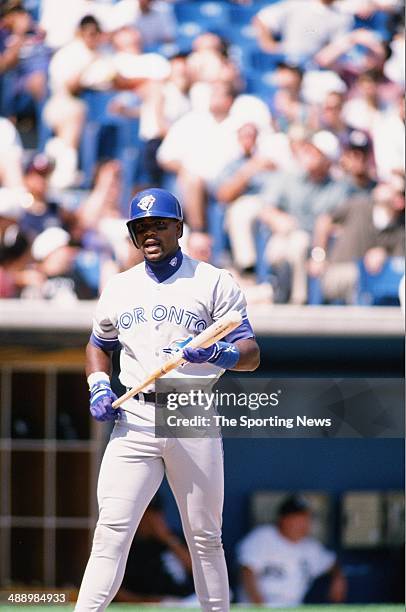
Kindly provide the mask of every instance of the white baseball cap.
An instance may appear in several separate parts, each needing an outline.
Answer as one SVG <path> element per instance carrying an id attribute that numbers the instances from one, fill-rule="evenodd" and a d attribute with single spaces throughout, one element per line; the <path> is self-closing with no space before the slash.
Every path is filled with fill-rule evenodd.
<path id="1" fill-rule="evenodd" d="M 325 130 L 321 130 L 313 135 L 310 141 L 330 162 L 335 162 L 339 159 L 340 155 L 340 144 L 338 139 L 332 132 Z"/>
<path id="2" fill-rule="evenodd" d="M 70 240 L 70 236 L 68 232 L 59 227 L 50 227 L 37 236 L 33 242 L 31 249 L 32 254 L 35 260 L 42 261 L 55 250 L 68 244 Z"/>

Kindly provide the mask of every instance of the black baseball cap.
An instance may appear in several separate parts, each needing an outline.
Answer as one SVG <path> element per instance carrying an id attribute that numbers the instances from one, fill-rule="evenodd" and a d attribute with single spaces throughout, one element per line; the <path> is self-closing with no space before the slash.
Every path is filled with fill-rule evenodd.
<path id="1" fill-rule="evenodd" d="M 367 152 L 371 149 L 371 141 L 368 135 L 364 131 L 358 130 L 351 130 L 348 134 L 345 140 L 344 145 L 347 149 L 359 150 Z"/>
<path id="2" fill-rule="evenodd" d="M 290 514 L 308 512 L 312 511 L 309 502 L 302 496 L 297 494 L 293 494 L 282 501 L 277 510 L 277 517 L 281 518 Z"/>

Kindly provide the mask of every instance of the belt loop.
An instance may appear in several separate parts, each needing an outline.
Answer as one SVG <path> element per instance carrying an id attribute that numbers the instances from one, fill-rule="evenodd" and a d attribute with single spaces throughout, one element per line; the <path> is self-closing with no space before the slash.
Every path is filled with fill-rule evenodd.
<path id="1" fill-rule="evenodd" d="M 136 395 L 138 395 L 138 398 L 141 404 L 141 405 L 145 405 L 145 398 L 144 393 L 140 392 Z"/>

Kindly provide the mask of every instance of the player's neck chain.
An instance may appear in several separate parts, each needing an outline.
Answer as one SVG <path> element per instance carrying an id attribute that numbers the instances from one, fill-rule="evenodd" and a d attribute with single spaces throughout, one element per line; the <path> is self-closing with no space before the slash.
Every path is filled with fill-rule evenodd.
<path id="1" fill-rule="evenodd" d="M 171 277 L 181 266 L 183 259 L 183 255 L 180 246 L 177 251 L 167 256 L 159 262 L 152 262 L 145 260 L 145 268 L 146 272 L 152 279 L 158 283 L 160 283 Z"/>

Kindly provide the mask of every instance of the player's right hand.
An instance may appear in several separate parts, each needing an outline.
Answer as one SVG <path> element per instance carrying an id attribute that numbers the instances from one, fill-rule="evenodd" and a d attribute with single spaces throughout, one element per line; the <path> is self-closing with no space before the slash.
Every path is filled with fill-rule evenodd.
<path id="1" fill-rule="evenodd" d="M 113 409 L 112 404 L 117 398 L 116 394 L 113 392 L 109 383 L 105 381 L 98 381 L 93 384 L 90 389 L 90 414 L 98 421 L 105 421 L 114 420 L 120 416 L 120 410 Z"/>

